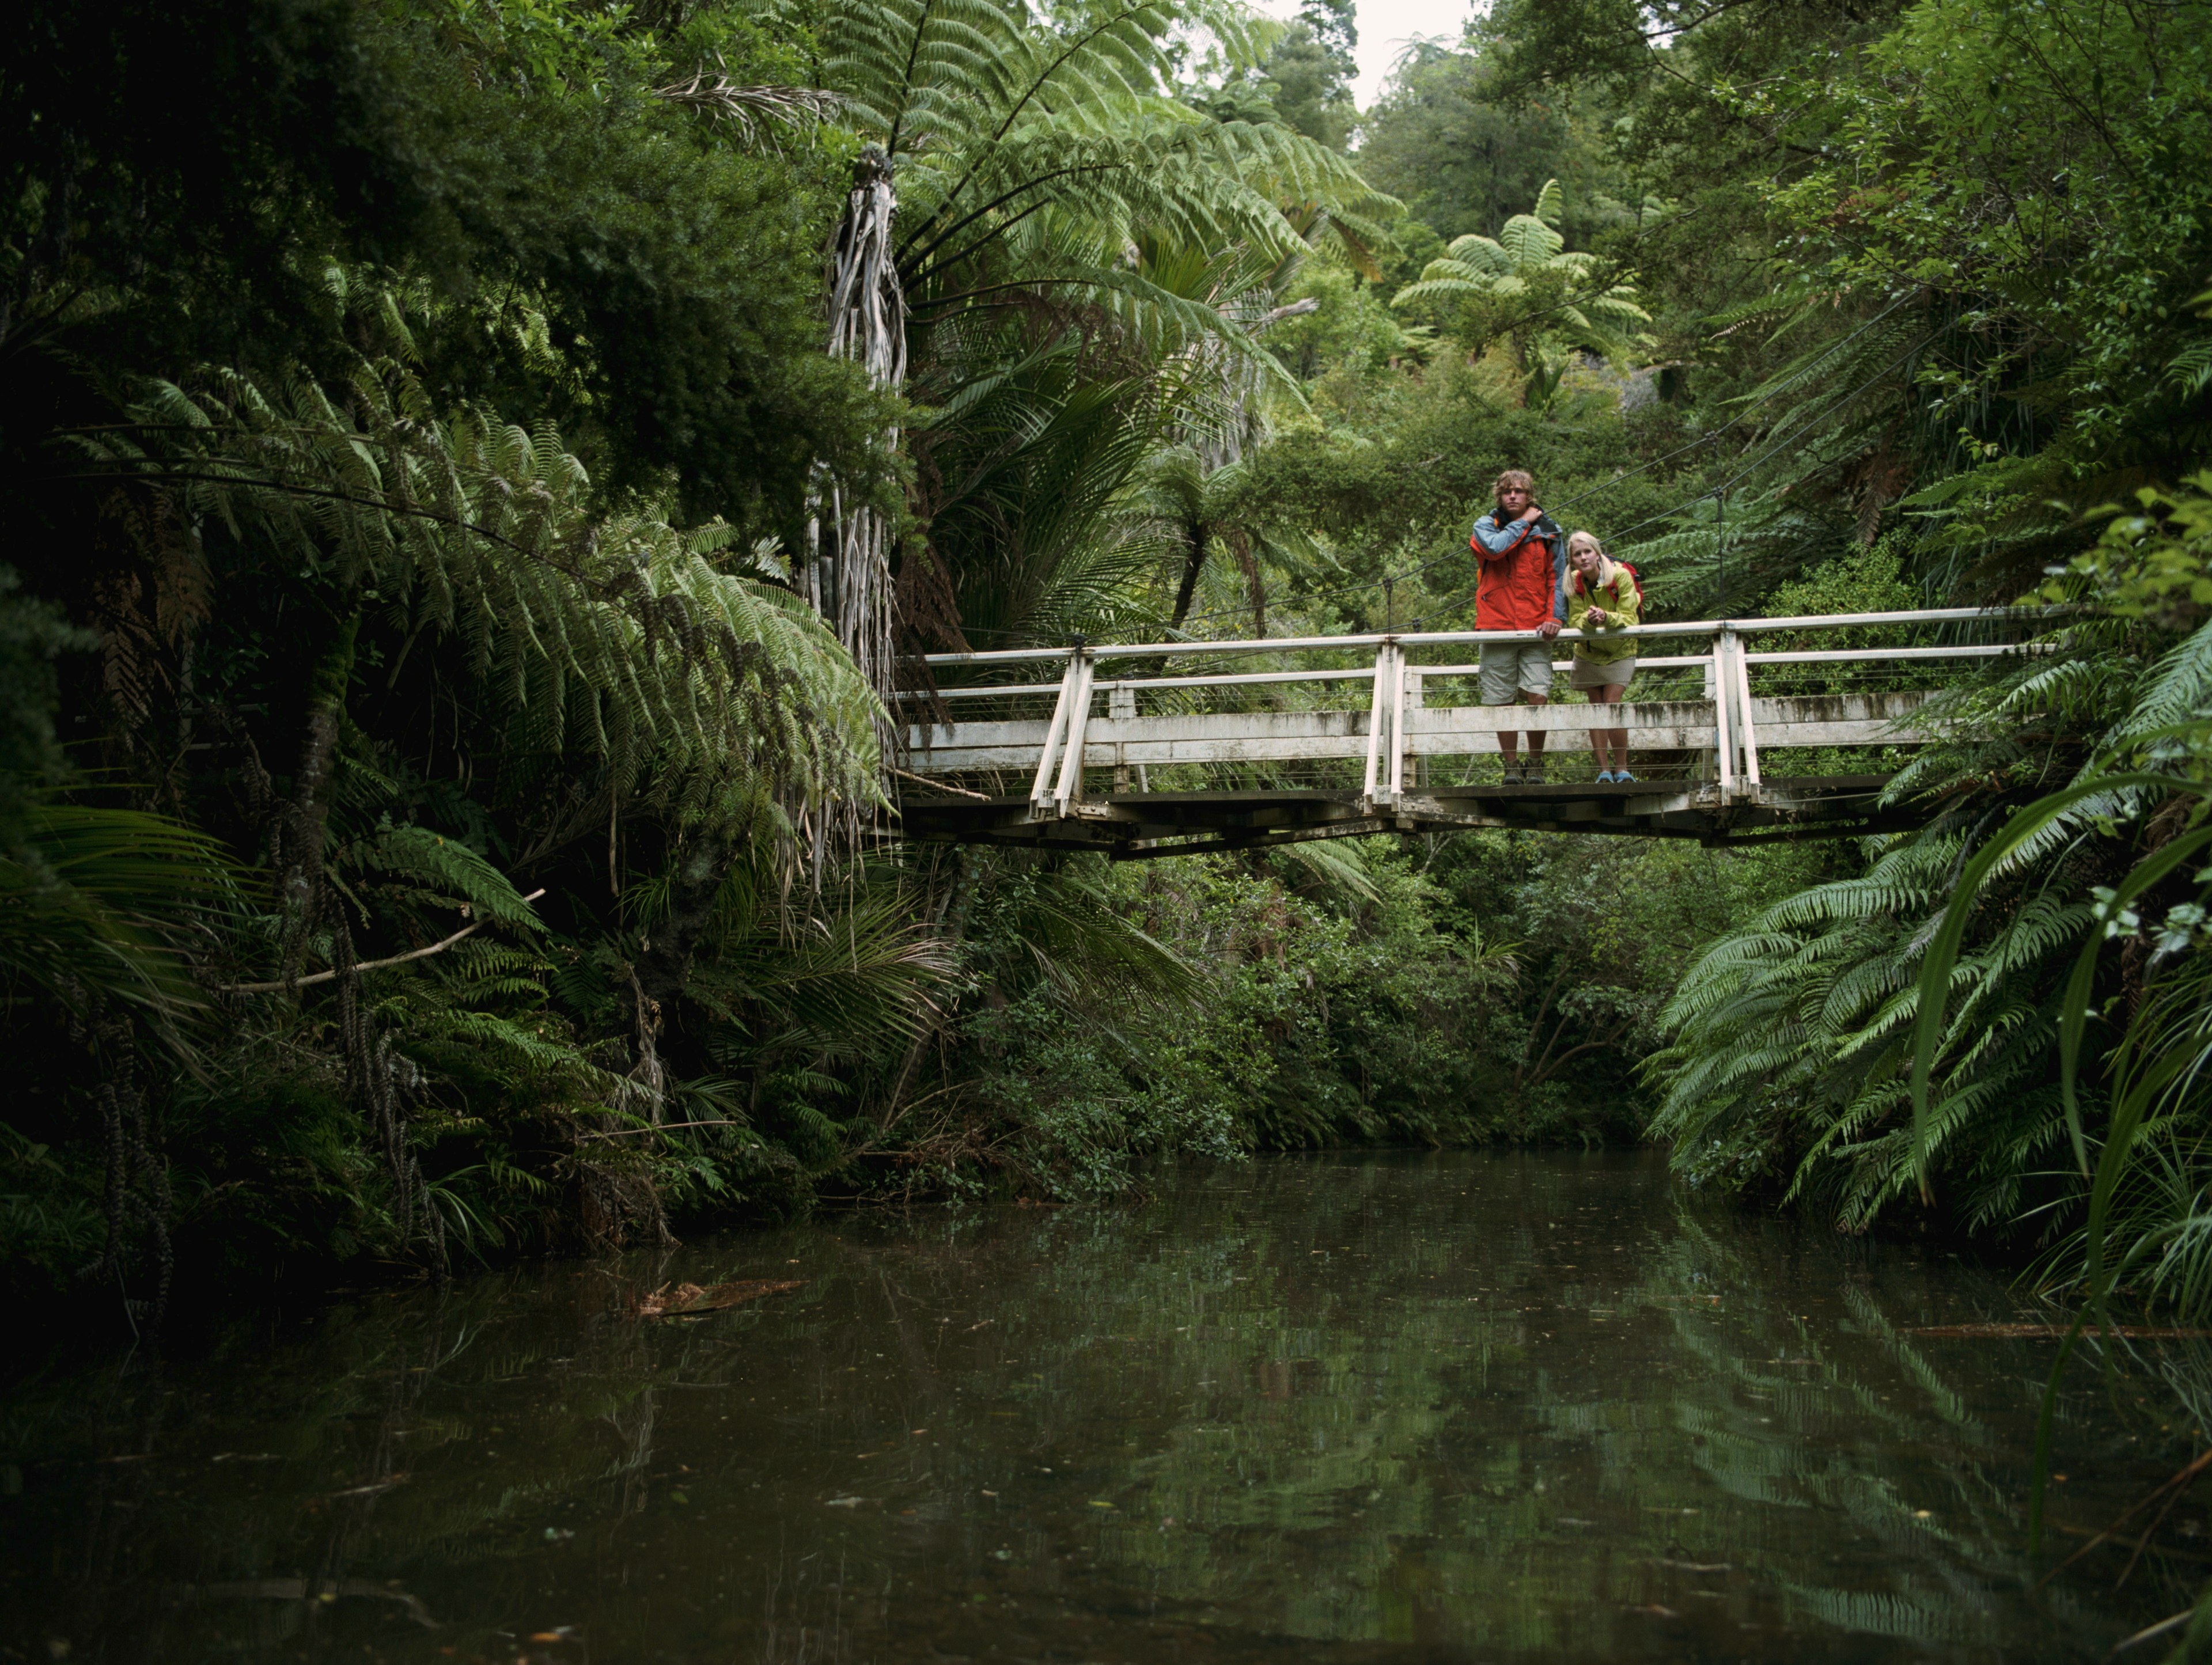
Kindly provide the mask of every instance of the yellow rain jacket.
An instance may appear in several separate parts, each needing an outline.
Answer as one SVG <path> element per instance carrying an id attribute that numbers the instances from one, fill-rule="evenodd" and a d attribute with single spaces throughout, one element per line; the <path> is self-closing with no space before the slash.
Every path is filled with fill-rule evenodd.
<path id="1" fill-rule="evenodd" d="M 1602 665 L 1636 657 L 1637 640 L 1607 635 L 1641 622 L 1642 602 L 1635 578 L 1625 565 L 1604 559 L 1596 584 L 1585 591 L 1582 574 L 1570 564 L 1562 585 L 1565 627 L 1585 632 L 1585 639 L 1577 642 L 1574 650 L 1576 658 Z"/>

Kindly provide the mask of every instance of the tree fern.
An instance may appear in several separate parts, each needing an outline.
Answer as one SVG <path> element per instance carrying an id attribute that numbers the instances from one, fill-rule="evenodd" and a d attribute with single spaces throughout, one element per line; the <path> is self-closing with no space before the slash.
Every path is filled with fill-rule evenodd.
<path id="1" fill-rule="evenodd" d="M 1014 0 L 840 0 L 823 20 L 824 82 L 848 100 L 848 114 L 866 145 L 830 275 L 833 349 L 861 360 L 881 385 L 898 386 L 909 365 L 909 322 L 957 343 L 967 315 L 1030 307 L 1090 314 L 1159 359 L 1213 343 L 1273 374 L 1275 368 L 1227 311 L 1176 294 L 1126 266 L 1123 250 L 1149 236 L 1208 249 L 1245 247 L 1280 264 L 1304 248 L 1285 211 L 1304 213 L 1362 252 L 1397 204 L 1367 188 L 1343 159 L 1285 128 L 1218 122 L 1169 97 L 1176 33 L 1206 27 L 1236 56 L 1257 45 L 1243 8 L 1202 0 L 1115 0 L 1091 11 L 1039 19 Z M 808 559 L 823 563 L 811 585 L 877 689 L 890 691 L 888 532 L 870 508 L 845 507 L 833 481 L 824 487 L 825 526 Z"/>
<path id="2" fill-rule="evenodd" d="M 1416 283 L 1397 290 L 1392 306 L 1464 302 L 1515 302 L 1484 317 L 1480 333 L 1492 335 L 1530 329 L 1581 349 L 1618 359 L 1633 345 L 1636 325 L 1650 322 L 1630 286 L 1610 280 L 1592 254 L 1567 251 L 1557 226 L 1565 210 L 1558 180 L 1547 181 L 1531 212 L 1508 218 L 1496 239 L 1472 234 L 1454 240 L 1443 258 L 1429 263 Z"/>
<path id="3" fill-rule="evenodd" d="M 617 797 L 647 789 L 661 800 L 697 806 L 722 782 L 758 775 L 799 815 L 868 803 L 875 794 L 875 702 L 851 663 L 789 592 L 757 578 L 765 550 L 733 559 L 730 528 L 678 529 L 655 505 L 597 513 L 584 470 L 550 429 L 528 434 L 467 407 L 441 413 L 412 371 L 396 359 L 360 359 L 337 396 L 300 370 L 266 379 L 213 368 L 194 388 L 149 383 L 129 426 L 76 441 L 91 471 L 173 489 L 191 513 L 220 522 L 244 550 L 289 574 L 303 570 L 384 614 L 410 642 L 427 633 L 457 638 L 479 684 L 517 716 L 526 745 L 549 754 L 583 755 L 605 768 Z"/>

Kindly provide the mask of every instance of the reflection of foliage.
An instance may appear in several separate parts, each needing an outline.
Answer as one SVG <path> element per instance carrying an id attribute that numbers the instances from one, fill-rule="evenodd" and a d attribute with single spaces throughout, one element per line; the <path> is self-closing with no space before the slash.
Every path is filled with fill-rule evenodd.
<path id="1" fill-rule="evenodd" d="M 1133 1653 L 1140 1626 L 1200 1614 L 1231 1658 L 1243 1646 L 1414 1641 L 1498 1656 L 1592 1655 L 1622 1605 L 1713 1603 L 1732 1643 L 1745 1622 L 1847 1650 L 1886 1636 L 1934 1648 L 2099 1650 L 2172 1595 L 2165 1571 L 2122 1598 L 2069 1576 L 2034 1604 L 2021 1597 L 2022 1343 L 1927 1341 L 1910 1328 L 2004 1297 L 1993 1282 L 1680 1209 L 1648 1164 L 1514 1158 L 1285 1163 L 1188 1176 L 1152 1210 L 913 1220 L 896 1230 L 793 1233 L 746 1249 L 641 1258 L 595 1273 L 483 1279 L 436 1297 L 348 1307 L 245 1370 L 237 1351 L 90 1394 L 64 1378 L 10 1395 L 0 1462 L 19 1467 L 62 1450 L 135 1462 L 71 1462 L 40 1483 L 94 1528 L 111 1559 L 15 1587 L 10 1613 L 189 1657 L 239 1614 L 224 1587 L 300 1565 L 362 1580 L 333 1604 L 295 1600 L 284 1621 L 348 1645 L 386 1578 L 422 1599 L 458 1646 L 541 1608 L 647 1652 L 695 1622 L 668 1587 L 714 1592 L 736 1646 L 842 1623 L 848 1646 L 893 1657 L 921 1636 L 945 1653 L 1097 1623 L 1094 1657 Z M 742 1275 L 795 1257 L 804 1291 L 694 1325 L 625 1322 L 626 1288 Z M 2080 1517 L 2099 1524 L 2146 1459 L 2096 1391 L 2062 1407 Z M 668 1581 L 580 1578 L 584 1559 L 665 1572 Z M 790 1572 L 825 1558 L 867 1571 L 808 1584 Z M 928 1570 L 884 1595 L 880 1565 Z M 2123 1389 L 2148 1385 L 2123 1357 Z"/>

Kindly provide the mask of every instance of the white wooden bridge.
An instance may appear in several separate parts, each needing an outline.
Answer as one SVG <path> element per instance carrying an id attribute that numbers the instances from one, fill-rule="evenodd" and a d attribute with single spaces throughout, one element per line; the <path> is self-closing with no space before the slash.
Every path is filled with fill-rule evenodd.
<path id="1" fill-rule="evenodd" d="M 912 839 L 1104 849 L 1121 860 L 1388 832 L 1498 827 L 1698 838 L 1723 843 L 1872 831 L 1911 823 L 1911 811 L 1882 804 L 1883 787 L 1914 749 L 1935 738 L 1919 720 L 1929 698 L 1993 656 L 2050 651 L 2051 615 L 2028 611 L 1947 610 L 1642 625 L 1622 633 L 1638 639 L 1639 671 L 1622 705 L 1595 708 L 1569 690 L 1567 659 L 1578 633 L 1559 635 L 1553 703 L 1541 708 L 1479 704 L 1474 650 L 1486 641 L 1539 641 L 1534 632 L 1462 632 L 1065 647 L 929 656 L 935 689 L 908 695 L 898 829 Z M 1547 779 L 1524 784 L 1501 778 L 1499 730 L 1545 732 Z M 1598 784 L 1587 731 L 1626 728 L 1634 782 Z"/>

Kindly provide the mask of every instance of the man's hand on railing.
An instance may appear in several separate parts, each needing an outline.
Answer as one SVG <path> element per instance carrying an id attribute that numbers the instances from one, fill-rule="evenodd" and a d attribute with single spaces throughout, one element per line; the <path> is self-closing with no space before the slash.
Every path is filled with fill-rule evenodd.
<path id="1" fill-rule="evenodd" d="M 1540 628 L 1539 633 L 1544 641 L 1549 641 L 1557 637 L 1560 632 L 1561 627 L 1558 621 L 1554 619 L 1546 621 Z"/>

